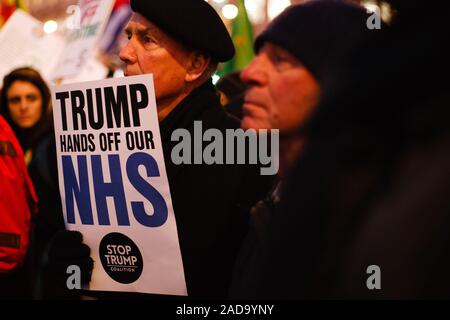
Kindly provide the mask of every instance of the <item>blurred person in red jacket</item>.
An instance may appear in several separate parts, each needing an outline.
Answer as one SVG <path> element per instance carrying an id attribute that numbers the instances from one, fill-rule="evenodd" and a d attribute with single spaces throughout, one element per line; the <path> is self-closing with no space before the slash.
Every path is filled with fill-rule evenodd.
<path id="1" fill-rule="evenodd" d="M 0 299 L 7 298 L 26 298 L 30 283 L 27 271 L 24 266 L 28 251 L 32 216 L 36 210 L 37 200 L 31 180 L 28 174 L 24 159 L 22 150 L 13 132 L 5 120 L 0 115 L 0 236 Z"/>

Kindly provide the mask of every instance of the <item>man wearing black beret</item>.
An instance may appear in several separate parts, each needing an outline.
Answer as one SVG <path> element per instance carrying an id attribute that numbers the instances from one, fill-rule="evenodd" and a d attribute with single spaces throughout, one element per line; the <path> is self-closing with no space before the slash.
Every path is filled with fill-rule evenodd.
<path id="1" fill-rule="evenodd" d="M 211 82 L 211 76 L 215 71 L 218 63 L 231 59 L 234 55 L 234 45 L 221 19 L 213 8 L 203 0 L 184 0 L 154 1 L 132 0 L 131 5 L 134 13 L 125 30 L 130 42 L 121 50 L 120 57 L 125 63 L 125 75 L 153 73 L 156 97 L 165 159 L 175 215 L 189 297 L 214 298 L 225 297 L 236 253 L 247 224 L 247 211 L 242 209 L 250 206 L 251 202 L 265 191 L 259 186 L 246 184 L 253 183 L 257 177 L 249 177 L 248 167 L 224 165 L 204 165 L 174 166 L 169 155 L 175 143 L 171 141 L 171 133 L 178 128 L 184 128 L 193 133 L 193 121 L 202 120 L 203 131 L 209 128 L 217 128 L 223 132 L 228 128 L 239 128 L 239 122 L 226 114 L 221 106 L 219 97 Z"/>
<path id="2" fill-rule="evenodd" d="M 221 19 L 212 7 L 203 0 L 184 0 L 154 1 L 132 0 L 131 4 L 134 14 L 125 29 L 129 39 L 128 44 L 121 50 L 120 57 L 125 63 L 125 76 L 153 73 L 162 140 L 164 147 L 166 165 L 173 203 L 188 292 L 190 297 L 213 298 L 225 297 L 236 251 L 247 221 L 246 215 L 238 215 L 239 194 L 244 195 L 242 188 L 245 172 L 237 167 L 196 165 L 184 166 L 175 166 L 172 162 L 170 156 L 174 144 L 171 140 L 172 131 L 178 128 L 186 128 L 192 133 L 194 120 L 202 121 L 203 129 L 216 128 L 222 130 L 239 127 L 239 123 L 226 115 L 220 104 L 219 98 L 211 82 L 211 77 L 217 68 L 217 63 L 231 59 L 234 55 L 234 45 Z"/>
<path id="3" fill-rule="evenodd" d="M 188 294 L 192 298 L 222 298 L 226 296 L 237 251 L 246 232 L 248 217 L 247 213 L 252 203 L 266 193 L 268 188 L 267 178 L 259 176 L 259 168 L 243 165 L 175 165 L 171 159 L 172 148 L 179 142 L 171 142 L 172 131 L 179 128 L 187 129 L 193 137 L 194 121 L 202 121 L 203 131 L 213 127 L 224 133 L 226 129 L 239 129 L 239 122 L 225 113 L 211 79 L 219 63 L 231 59 L 235 52 L 232 41 L 221 19 L 212 7 L 203 0 L 176 0 L 154 1 L 132 0 L 131 4 L 134 14 L 125 29 L 129 41 L 119 54 L 125 64 L 124 73 L 128 76 L 153 73 L 158 115 L 165 160 L 175 216 Z M 81 245 L 81 237 L 70 237 L 80 239 L 74 246 Z M 123 297 L 125 293 L 119 293 L 119 297 Z"/>
<path id="4" fill-rule="evenodd" d="M 233 58 L 235 51 L 232 41 L 221 19 L 212 7 L 204 1 L 193 0 L 148 1 L 134 0 L 130 2 L 134 13 L 125 30 L 130 42 L 120 51 L 120 58 L 126 63 L 125 76 L 153 73 L 155 86 L 159 120 L 163 120 L 188 96 L 192 96 L 193 91 L 198 88 L 194 94 L 202 97 L 207 93 L 215 93 L 209 79 L 215 71 L 218 62 L 223 62 Z M 211 105 L 217 101 L 207 101 Z M 167 122 L 162 122 L 163 130 Z M 185 109 L 182 104 L 179 109 Z"/>

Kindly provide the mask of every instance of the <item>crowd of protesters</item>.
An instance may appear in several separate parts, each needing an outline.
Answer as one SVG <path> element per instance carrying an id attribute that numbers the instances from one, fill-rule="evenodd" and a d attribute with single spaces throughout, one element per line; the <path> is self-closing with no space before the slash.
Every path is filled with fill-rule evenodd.
<path id="1" fill-rule="evenodd" d="M 392 22 L 375 29 L 367 26 L 373 14 L 354 2 L 342 0 L 313 0 L 290 6 L 267 26 L 255 41 L 256 57 L 245 69 L 232 75 L 239 89 L 238 100 L 231 101 L 237 118 L 228 112 L 211 80 L 220 63 L 233 59 L 235 48 L 227 29 L 213 8 L 203 0 L 172 0 L 163 2 L 131 0 L 132 17 L 124 29 L 129 40 L 118 55 L 124 64 L 125 76 L 153 73 L 159 123 L 189 299 L 321 299 L 450 298 L 450 278 L 447 271 L 450 264 L 450 196 L 449 96 L 446 82 L 439 80 L 449 72 L 448 49 L 442 42 L 431 41 L 429 35 L 449 38 L 444 18 L 430 18 L 428 5 L 391 1 L 396 14 Z M 84 285 L 90 282 L 94 262 L 81 233 L 65 230 L 59 190 L 50 90 L 38 72 L 28 66 L 11 71 L 3 80 L 0 104 L 0 298 L 80 299 L 83 294 L 96 298 L 153 298 L 157 295 L 69 290 L 66 284 L 68 266 L 75 264 L 81 267 Z M 203 128 L 230 129 L 280 130 L 280 169 L 276 177 L 261 176 L 256 165 L 208 165 L 176 166 L 170 157 L 174 142 L 170 140 L 173 131 L 181 127 L 193 133 L 195 121 L 202 121 Z M 368 268 L 375 266 L 381 275 L 382 288 L 368 287 Z"/>

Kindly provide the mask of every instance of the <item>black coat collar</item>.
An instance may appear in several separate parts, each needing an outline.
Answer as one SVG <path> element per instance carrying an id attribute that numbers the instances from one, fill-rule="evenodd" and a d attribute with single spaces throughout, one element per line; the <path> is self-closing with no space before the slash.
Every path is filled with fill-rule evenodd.
<path id="1" fill-rule="evenodd" d="M 168 180 L 172 182 L 187 165 L 174 165 L 171 159 L 171 155 L 172 149 L 178 142 L 171 141 L 171 136 L 173 131 L 180 128 L 187 129 L 193 136 L 194 121 L 202 121 L 203 127 L 208 128 L 216 127 L 220 129 L 224 124 L 223 119 L 227 116 L 220 102 L 219 96 L 215 88 L 212 83 L 209 81 L 192 91 L 160 124 L 160 129 Z"/>

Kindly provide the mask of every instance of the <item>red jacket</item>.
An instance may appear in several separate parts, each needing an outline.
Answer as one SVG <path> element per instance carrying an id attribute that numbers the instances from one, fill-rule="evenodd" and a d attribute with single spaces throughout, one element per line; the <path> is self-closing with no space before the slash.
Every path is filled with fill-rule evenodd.
<path id="1" fill-rule="evenodd" d="M 30 178 L 27 171 L 22 150 L 13 132 L 5 120 L 0 115 L 0 273 L 7 272 L 21 265 L 23 261 L 29 245 L 29 237 L 31 225 L 31 215 L 35 213 L 37 208 L 37 198 Z"/>

